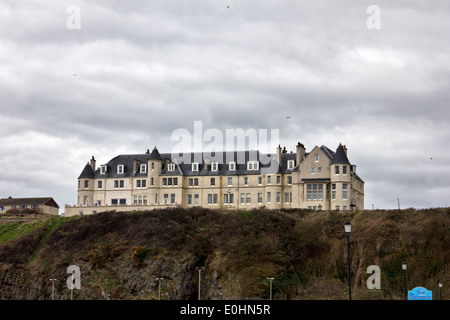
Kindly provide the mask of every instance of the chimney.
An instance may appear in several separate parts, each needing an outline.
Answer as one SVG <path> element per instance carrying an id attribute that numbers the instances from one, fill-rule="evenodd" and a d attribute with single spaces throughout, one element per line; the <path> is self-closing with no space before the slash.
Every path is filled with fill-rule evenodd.
<path id="1" fill-rule="evenodd" d="M 298 143 L 296 147 L 296 163 L 297 165 L 301 163 L 306 152 L 304 145 L 299 142 Z"/>
<path id="2" fill-rule="evenodd" d="M 282 153 L 287 153 L 286 147 L 284 145 Z"/>
<path id="3" fill-rule="evenodd" d="M 281 165 L 281 146 L 279 145 L 277 149 L 277 160 L 279 165 Z"/>
<path id="4" fill-rule="evenodd" d="M 343 145 L 343 149 L 345 153 L 346 157 L 347 155 L 347 149 L 346 145 Z"/>
<path id="5" fill-rule="evenodd" d="M 96 161 L 93 155 L 90 161 L 90 165 L 92 169 L 92 171 L 96 172 L 95 171 L 96 167 Z"/>

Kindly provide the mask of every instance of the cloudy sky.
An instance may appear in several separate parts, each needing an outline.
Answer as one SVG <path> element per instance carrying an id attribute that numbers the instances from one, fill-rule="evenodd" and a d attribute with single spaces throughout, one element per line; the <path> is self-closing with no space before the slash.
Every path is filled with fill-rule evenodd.
<path id="1" fill-rule="evenodd" d="M 94 155 L 99 166 L 119 154 L 143 153 L 156 145 L 161 152 L 171 152 L 175 143 L 171 133 L 180 128 L 193 132 L 194 121 L 201 121 L 203 130 L 216 129 L 224 133 L 228 129 L 279 130 L 279 144 L 293 151 L 299 140 L 309 151 L 315 146 L 325 145 L 334 151 L 340 143 L 347 145 L 349 158 L 365 183 L 365 208 L 396 208 L 398 197 L 402 208 L 411 207 L 424 208 L 450 205 L 450 150 L 449 146 L 450 92 L 450 2 L 446 0 L 371 1 L 359 0 L 225 0 L 77 1 L 1 0 L 0 5 L 0 197 L 53 196 L 64 213 L 64 204 L 76 204 L 77 179 L 87 161 Z"/>

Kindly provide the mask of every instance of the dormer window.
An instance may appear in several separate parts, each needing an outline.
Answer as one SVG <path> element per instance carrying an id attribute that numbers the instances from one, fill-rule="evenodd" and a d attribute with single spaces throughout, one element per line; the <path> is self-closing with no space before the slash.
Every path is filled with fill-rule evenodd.
<path id="1" fill-rule="evenodd" d="M 169 164 L 168 167 L 168 171 L 174 171 L 175 169 L 175 164 Z"/>
<path id="2" fill-rule="evenodd" d="M 194 172 L 198 172 L 198 162 L 194 162 L 193 164 L 192 162 L 192 166 L 191 170 Z"/>
<path id="3" fill-rule="evenodd" d="M 123 174 L 124 172 L 124 166 L 125 165 L 121 164 L 117 166 L 117 173 L 119 174 Z"/>
<path id="4" fill-rule="evenodd" d="M 315 162 L 319 162 L 319 154 L 315 154 L 314 157 L 315 155 Z"/>
<path id="5" fill-rule="evenodd" d="M 218 171 L 218 162 L 212 162 L 211 167 L 211 171 Z"/>
<path id="6" fill-rule="evenodd" d="M 236 169 L 236 162 L 234 161 L 230 161 L 228 165 L 228 170 L 231 171 L 235 171 Z"/>
<path id="7" fill-rule="evenodd" d="M 140 167 L 140 172 L 142 173 L 146 173 L 147 171 L 147 165 L 145 164 L 141 164 Z"/>
<path id="8" fill-rule="evenodd" d="M 248 161 L 247 164 L 247 170 L 258 170 L 259 166 L 259 162 L 257 161 Z"/>
<path id="9" fill-rule="evenodd" d="M 294 167 L 295 161 L 293 160 L 288 160 L 287 166 L 288 164 L 288 169 L 291 169 L 291 171 Z"/>
<path id="10" fill-rule="evenodd" d="M 107 170 L 107 166 L 105 165 L 101 165 L 100 168 L 100 173 L 102 174 L 106 174 Z"/>

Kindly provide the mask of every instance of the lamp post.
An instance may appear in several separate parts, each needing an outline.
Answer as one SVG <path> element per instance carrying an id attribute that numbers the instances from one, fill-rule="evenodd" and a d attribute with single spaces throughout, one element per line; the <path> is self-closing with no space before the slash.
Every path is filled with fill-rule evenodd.
<path id="1" fill-rule="evenodd" d="M 265 279 L 269 280 L 270 284 L 270 300 L 272 300 L 272 282 L 274 279 L 275 278 L 271 278 L 269 277 Z"/>
<path id="2" fill-rule="evenodd" d="M 155 278 L 156 281 L 159 281 L 158 296 L 158 300 L 161 300 L 161 281 L 164 279 L 162 278 Z"/>
<path id="3" fill-rule="evenodd" d="M 201 300 L 201 272 L 206 268 L 202 267 L 198 267 L 195 269 L 199 272 L 199 276 L 198 293 L 198 300 Z"/>
<path id="4" fill-rule="evenodd" d="M 54 300 L 54 281 L 58 280 L 56 279 L 49 279 L 52 283 L 52 300 Z"/>
<path id="5" fill-rule="evenodd" d="M 404 300 L 407 300 L 406 283 L 406 273 L 407 265 L 406 261 L 403 261 L 402 266 L 404 278 L 404 287 L 403 285 L 404 293 Z"/>
<path id="6" fill-rule="evenodd" d="M 349 300 L 351 300 L 351 282 L 350 263 L 350 250 L 349 241 L 349 237 L 351 230 L 351 223 L 348 221 L 347 221 L 344 226 L 347 237 L 347 253 L 348 271 L 348 277 L 349 295 Z"/>
<path id="7" fill-rule="evenodd" d="M 440 280 L 439 284 L 440 292 L 440 300 L 442 300 L 442 290 L 443 284 Z"/>

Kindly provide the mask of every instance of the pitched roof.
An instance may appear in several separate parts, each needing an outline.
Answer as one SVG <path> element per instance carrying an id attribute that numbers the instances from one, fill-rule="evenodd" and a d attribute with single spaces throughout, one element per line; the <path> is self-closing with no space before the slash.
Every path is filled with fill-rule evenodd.
<path id="1" fill-rule="evenodd" d="M 7 197 L 9 198 L 4 198 L 0 199 L 0 205 L 3 206 L 16 205 L 14 206 L 27 205 L 46 205 L 59 208 L 59 206 L 56 202 L 52 197 L 48 197 L 26 198 L 17 198 Z"/>
<path id="2" fill-rule="evenodd" d="M 150 155 L 147 159 L 153 159 L 162 160 L 162 158 L 158 150 L 155 146 Z"/>
<path id="3" fill-rule="evenodd" d="M 87 179 L 91 179 L 94 178 L 94 173 L 92 169 L 92 168 L 89 163 L 87 163 L 83 170 L 78 178 L 79 179 L 83 178 Z"/>
<path id="4" fill-rule="evenodd" d="M 339 145 L 334 156 L 332 161 L 331 164 L 346 164 L 350 165 L 350 163 L 347 157 L 346 153 L 344 149 L 344 145 L 343 147 L 342 144 L 339 144 Z"/>

